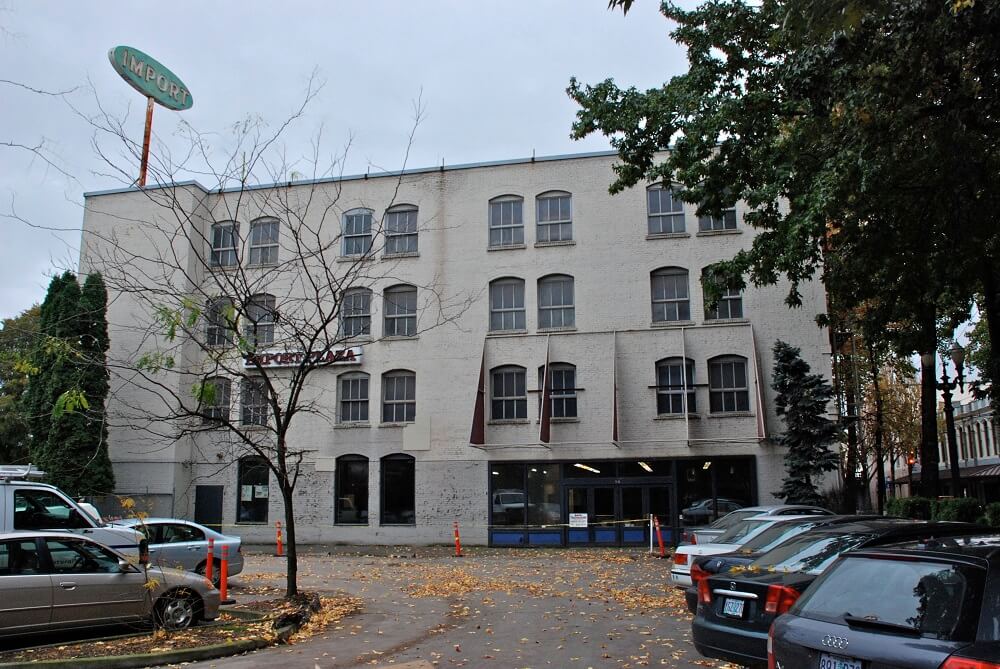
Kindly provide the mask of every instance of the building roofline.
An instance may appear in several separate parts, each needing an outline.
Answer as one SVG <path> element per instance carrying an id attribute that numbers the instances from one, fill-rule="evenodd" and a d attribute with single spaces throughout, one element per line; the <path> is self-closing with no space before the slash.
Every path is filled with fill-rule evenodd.
<path id="1" fill-rule="evenodd" d="M 489 161 L 407 169 L 400 171 L 388 171 L 312 179 L 294 180 L 227 188 L 209 189 L 194 180 L 160 184 L 140 188 L 136 186 L 85 192 L 84 198 L 170 188 L 193 186 L 207 193 L 219 194 L 239 191 L 268 189 L 282 186 L 287 187 L 341 182 L 442 172 L 534 163 L 617 156 L 617 151 L 598 151 L 580 153 Z"/>

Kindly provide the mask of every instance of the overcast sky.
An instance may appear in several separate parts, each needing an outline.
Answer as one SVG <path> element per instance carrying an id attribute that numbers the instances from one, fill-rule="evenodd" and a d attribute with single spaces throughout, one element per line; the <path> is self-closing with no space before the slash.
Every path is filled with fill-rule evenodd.
<path id="1" fill-rule="evenodd" d="M 231 126 L 252 114 L 274 125 L 282 122 L 300 103 L 312 72 L 325 84 L 303 118 L 283 137 L 283 147 L 291 161 L 310 155 L 312 139 L 321 127 L 326 154 L 334 155 L 353 136 L 343 173 L 362 173 L 371 168 L 399 169 L 413 123 L 413 101 L 421 94 L 425 113 L 411 149 L 408 167 L 483 161 L 609 149 L 603 136 L 576 142 L 568 138 L 576 107 L 564 92 L 571 75 L 591 84 L 612 76 L 619 84 L 650 88 L 685 70 L 684 52 L 667 36 L 671 25 L 658 13 L 659 1 L 639 0 L 627 16 L 608 11 L 606 0 L 459 1 L 215 2 L 124 3 L 0 0 L 0 77 L 52 92 L 80 87 L 63 98 L 42 95 L 0 83 L 0 210 L 4 244 L 0 273 L 0 317 L 12 316 L 42 299 L 52 272 L 76 267 L 84 192 L 126 185 L 110 175 L 93 148 L 94 130 L 79 114 L 96 114 L 99 104 L 112 115 L 127 118 L 126 132 L 141 142 L 145 101 L 113 71 L 106 53 L 116 45 L 132 45 L 157 59 L 182 79 L 194 96 L 194 108 L 180 113 L 155 107 L 154 138 L 176 153 L 186 145 L 178 130 L 181 120 L 213 136 L 221 149 L 229 142 Z M 7 142 L 38 146 L 58 169 L 21 149 L 6 147 Z"/>

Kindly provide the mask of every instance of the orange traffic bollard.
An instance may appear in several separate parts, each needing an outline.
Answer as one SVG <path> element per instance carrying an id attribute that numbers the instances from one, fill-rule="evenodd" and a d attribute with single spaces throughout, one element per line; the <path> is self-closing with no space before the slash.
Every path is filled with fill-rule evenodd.
<path id="1" fill-rule="evenodd" d="M 214 548 L 214 539 L 210 537 L 208 539 L 208 548 L 205 566 L 205 578 L 211 583 L 213 579 Z"/>
<path id="2" fill-rule="evenodd" d="M 454 529 L 455 551 L 455 557 L 462 557 L 461 548 L 460 536 L 459 531 L 458 521 L 455 521 L 453 525 Z"/>
<path id="3" fill-rule="evenodd" d="M 275 521 L 276 533 L 276 550 L 275 557 L 284 557 L 283 544 L 282 529 L 282 525 L 280 521 Z"/>
<path id="4" fill-rule="evenodd" d="M 235 603 L 235 600 L 229 599 L 227 590 L 228 570 L 228 546 L 223 544 L 220 566 L 220 604 L 230 604 Z"/>
<path id="5" fill-rule="evenodd" d="M 661 529 L 658 517 L 654 516 L 654 524 L 658 543 L 659 547 L 660 557 L 665 559 L 666 554 L 662 536 Z"/>

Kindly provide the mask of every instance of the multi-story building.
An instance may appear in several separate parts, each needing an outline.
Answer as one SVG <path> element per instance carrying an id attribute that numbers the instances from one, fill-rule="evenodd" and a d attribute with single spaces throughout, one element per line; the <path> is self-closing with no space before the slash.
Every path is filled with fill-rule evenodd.
<path id="1" fill-rule="evenodd" d="M 307 386 L 315 410 L 298 416 L 292 439 L 305 455 L 295 499 L 299 541 L 416 543 L 446 541 L 457 519 L 465 541 L 510 545 L 645 543 L 651 513 L 676 533 L 680 510 L 710 497 L 742 504 L 771 502 L 784 474 L 783 453 L 769 438 L 782 430 L 770 384 L 773 344 L 778 338 L 797 346 L 814 371 L 830 376 L 829 340 L 814 318 L 826 308 L 820 283 L 802 285 L 803 307 L 786 307 L 787 284 L 726 292 L 716 306 L 707 309 L 700 279 L 703 269 L 749 246 L 755 232 L 744 224 L 742 202 L 718 218 L 702 217 L 658 183 L 609 195 L 615 153 L 600 153 L 464 165 L 217 191 L 192 182 L 87 194 L 80 270 L 112 273 L 109 314 L 116 391 L 109 405 L 111 454 L 120 492 L 143 497 L 156 513 L 189 516 L 260 539 L 271 536 L 270 524 L 282 518 L 281 500 L 260 460 L 241 452 L 224 429 L 183 430 L 154 419 L 164 403 L 190 397 L 192 384 L 214 382 L 213 410 L 251 425 L 270 420 L 252 379 L 208 377 L 215 349 L 234 344 L 220 325 L 218 300 L 234 301 L 271 365 L 292 364 L 303 348 L 281 332 L 304 307 L 294 306 L 304 291 L 319 290 L 339 305 L 339 363 L 314 371 Z M 124 272 L 154 294 L 167 285 L 209 305 L 186 335 L 199 341 L 178 348 L 172 381 L 154 381 L 126 369 L 164 340 L 153 331 L 148 294 L 120 289 L 124 254 L 146 269 Z M 299 278 L 294 261 L 312 236 L 328 285 L 312 286 Z"/>

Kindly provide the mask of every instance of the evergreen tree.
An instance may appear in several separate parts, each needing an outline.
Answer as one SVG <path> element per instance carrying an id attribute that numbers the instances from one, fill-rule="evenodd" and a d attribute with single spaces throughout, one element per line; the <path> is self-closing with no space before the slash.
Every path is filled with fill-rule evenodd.
<path id="1" fill-rule="evenodd" d="M 4 319 L 0 331 L 0 463 L 11 464 L 27 462 L 29 428 L 24 403 L 25 393 L 28 383 L 32 347 L 38 337 L 40 306 L 36 304 L 15 317 Z"/>
<path id="2" fill-rule="evenodd" d="M 43 452 L 48 439 L 52 409 L 57 395 L 52 394 L 51 387 L 53 336 L 59 316 L 57 306 L 69 275 L 75 284 L 75 277 L 68 273 L 63 275 L 53 277 L 40 308 L 38 336 L 32 348 L 30 359 L 31 373 L 23 400 L 24 411 L 28 427 L 28 447 L 30 460 L 36 464 L 45 456 Z"/>
<path id="3" fill-rule="evenodd" d="M 828 405 L 833 395 L 833 388 L 821 375 L 810 373 L 810 367 L 800 356 L 800 349 L 778 340 L 773 349 L 775 364 L 772 376 L 772 387 L 777 393 L 776 402 L 777 414 L 784 418 L 786 429 L 779 442 L 788 448 L 785 458 L 787 475 L 783 480 L 782 489 L 774 494 L 788 503 L 807 504 L 820 504 L 823 500 L 816 487 L 815 479 L 823 473 L 837 469 L 837 454 L 828 448 L 835 440 L 839 427 L 837 422 L 826 417 Z"/>

